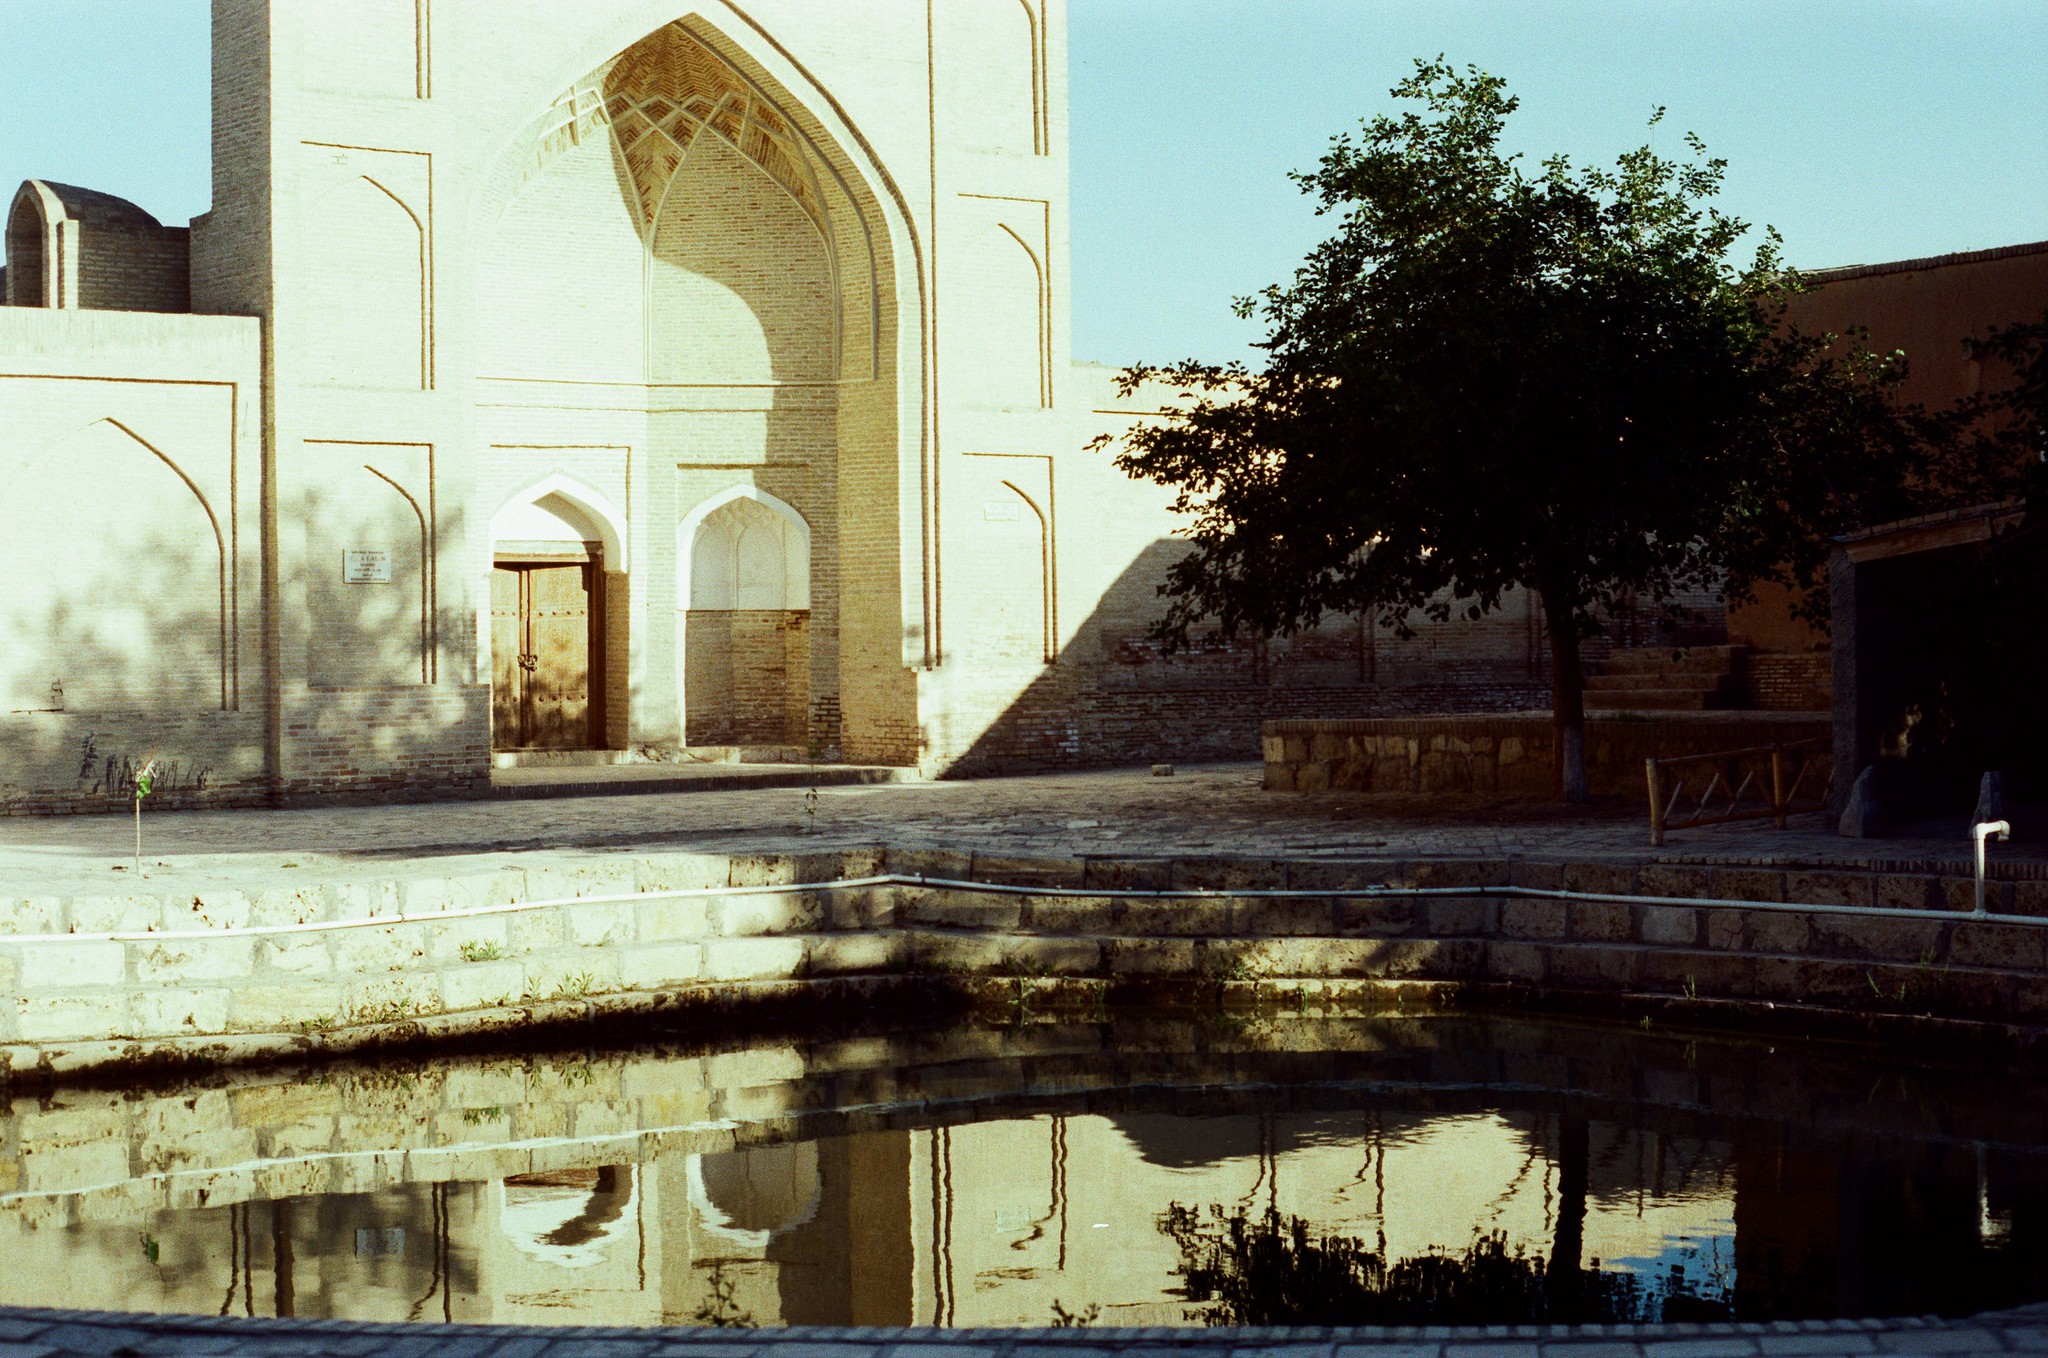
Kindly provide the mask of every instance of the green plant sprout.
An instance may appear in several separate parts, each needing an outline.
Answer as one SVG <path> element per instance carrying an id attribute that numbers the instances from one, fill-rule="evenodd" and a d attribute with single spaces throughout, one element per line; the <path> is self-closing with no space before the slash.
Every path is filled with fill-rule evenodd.
<path id="1" fill-rule="evenodd" d="M 134 868 L 138 878 L 142 876 L 141 858 L 142 836 L 142 814 L 143 800 L 151 793 L 153 776 L 156 765 L 156 757 L 153 751 L 145 760 L 134 776 L 132 786 L 134 805 Z"/>

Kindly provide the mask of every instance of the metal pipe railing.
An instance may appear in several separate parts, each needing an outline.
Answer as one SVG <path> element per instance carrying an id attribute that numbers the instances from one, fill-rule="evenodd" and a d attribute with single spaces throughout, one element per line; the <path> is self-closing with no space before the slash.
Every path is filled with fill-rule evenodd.
<path id="1" fill-rule="evenodd" d="M 1377 884 L 1351 888 L 1135 889 L 1004 884 L 903 874 L 879 874 L 866 877 L 823 882 L 681 889 L 599 895 L 281 925 L 236 926 L 214 929 L 153 930 L 0 936 L 0 944 L 65 942 L 143 942 L 198 938 L 274 936 L 462 920 L 568 906 L 762 894 L 817 892 L 892 886 L 930 887 L 973 894 L 1144 899 L 1430 899 L 1453 898 L 1532 899 L 1648 906 L 1768 911 L 1945 921 L 1990 922 L 2048 927 L 2048 917 L 1985 912 L 1980 876 L 1978 909 L 1971 911 L 1644 895 L 1507 885 L 1483 886 L 1405 887 Z"/>

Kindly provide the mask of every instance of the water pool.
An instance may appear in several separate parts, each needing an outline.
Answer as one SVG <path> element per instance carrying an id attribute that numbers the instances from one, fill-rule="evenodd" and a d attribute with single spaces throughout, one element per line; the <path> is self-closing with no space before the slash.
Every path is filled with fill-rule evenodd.
<path id="1" fill-rule="evenodd" d="M 714 1050 L 661 1049 L 324 1068 L 133 1092 L 75 1091 L 0 1106 L 0 1304 L 353 1319 L 588 1324 L 1136 1325 L 1449 1323 L 1955 1315 L 2048 1298 L 2048 1086 L 2034 1075 L 1863 1047 L 1803 1045 L 1546 1020 L 1463 1015 L 1456 1018 L 966 1025 Z"/>

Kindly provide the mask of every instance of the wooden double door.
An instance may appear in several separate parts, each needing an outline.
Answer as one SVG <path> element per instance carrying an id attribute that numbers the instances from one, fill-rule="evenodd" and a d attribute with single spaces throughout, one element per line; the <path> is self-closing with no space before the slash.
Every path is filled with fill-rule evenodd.
<path id="1" fill-rule="evenodd" d="M 605 733 L 603 684 L 604 578 L 600 561 L 499 561 L 494 566 L 491 591 L 492 739 L 493 749 L 581 749 L 602 747 Z"/>

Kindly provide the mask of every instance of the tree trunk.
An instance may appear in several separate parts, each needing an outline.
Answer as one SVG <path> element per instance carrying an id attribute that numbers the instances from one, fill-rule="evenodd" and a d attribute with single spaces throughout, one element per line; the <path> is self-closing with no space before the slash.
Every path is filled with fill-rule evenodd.
<path id="1" fill-rule="evenodd" d="M 1590 1173 L 1590 1135 L 1588 1122 L 1566 1115 L 1560 1119 L 1557 1165 L 1559 1173 L 1557 1224 L 1545 1278 L 1551 1323 L 1578 1323 L 1595 1318 L 1581 1314 L 1584 1236 Z"/>
<path id="2" fill-rule="evenodd" d="M 1584 803 L 1588 797 L 1585 751 L 1584 684 L 1581 668 L 1580 641 L 1576 619 L 1569 606 L 1561 606 L 1545 596 L 1544 604 L 1553 660 L 1553 756 L 1556 794 L 1567 803 Z"/>

